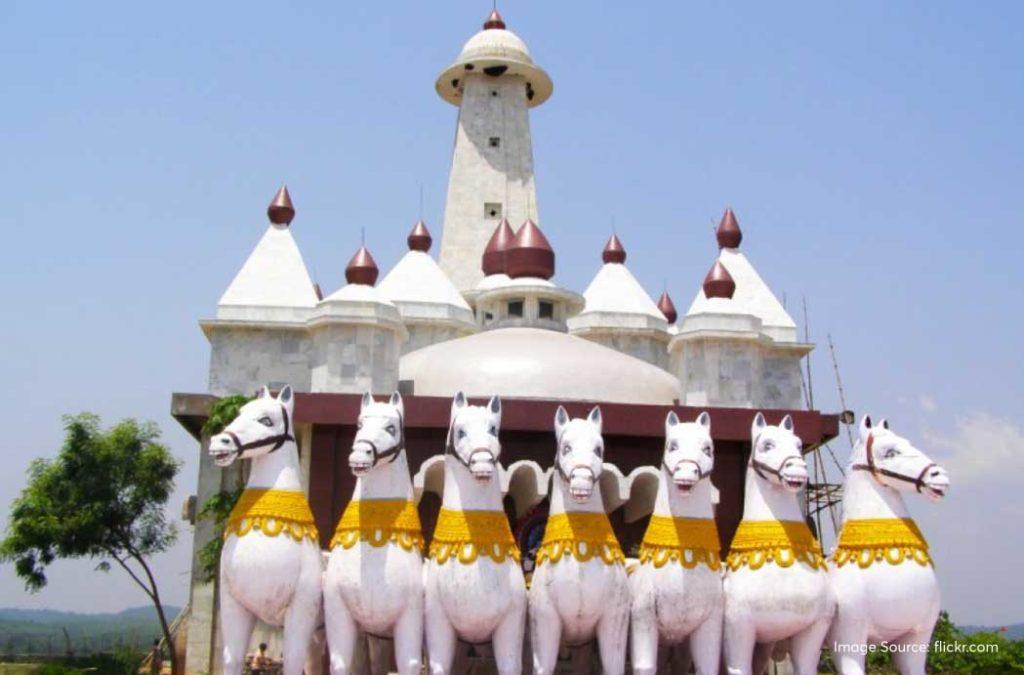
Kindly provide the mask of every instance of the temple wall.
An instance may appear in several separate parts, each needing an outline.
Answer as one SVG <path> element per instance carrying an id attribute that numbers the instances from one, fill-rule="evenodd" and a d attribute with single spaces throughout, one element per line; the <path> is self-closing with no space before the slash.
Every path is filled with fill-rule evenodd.
<path id="1" fill-rule="evenodd" d="M 766 346 L 757 342 L 708 338 L 688 341 L 677 345 L 670 356 L 670 371 L 680 379 L 684 394 L 682 405 L 785 409 L 803 408 L 800 362 L 800 356 L 795 353 Z"/>
<path id="2" fill-rule="evenodd" d="M 378 393 L 390 392 L 397 389 L 400 342 L 397 333 L 386 328 L 357 324 L 330 324 L 316 328 L 313 333 L 312 366 L 310 373 L 310 389 L 315 392 L 337 392 L 360 393 L 367 391 Z"/>
<path id="3" fill-rule="evenodd" d="M 471 330 L 459 330 L 453 327 L 444 325 L 433 325 L 426 323 L 411 323 L 406 323 L 409 336 L 408 340 L 401 345 L 401 355 L 438 343 L 443 342 L 470 334 Z"/>
<path id="4" fill-rule="evenodd" d="M 617 332 L 612 333 L 586 334 L 579 336 L 633 357 L 669 371 L 669 356 L 667 350 L 667 340 L 660 340 L 651 336 Z"/>
<path id="5" fill-rule="evenodd" d="M 220 396 L 234 394 L 251 394 L 266 384 L 274 389 L 289 383 L 296 391 L 311 391 L 310 367 L 313 347 L 305 331 L 293 329 L 217 327 L 208 330 L 211 352 L 209 376 L 209 392 Z"/>

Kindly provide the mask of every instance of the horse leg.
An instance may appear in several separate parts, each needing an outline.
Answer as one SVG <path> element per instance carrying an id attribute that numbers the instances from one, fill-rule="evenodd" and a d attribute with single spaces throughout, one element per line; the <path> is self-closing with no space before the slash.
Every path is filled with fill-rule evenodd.
<path id="1" fill-rule="evenodd" d="M 222 653 L 223 675 L 239 675 L 243 672 L 247 649 L 255 623 L 255 617 L 232 596 L 222 576 L 220 584 L 220 619 L 223 642 Z"/>
<path id="2" fill-rule="evenodd" d="M 832 618 L 831 611 L 828 616 L 821 618 L 799 633 L 790 638 L 790 655 L 796 675 L 817 675 L 822 645 L 829 630 Z"/>
<path id="3" fill-rule="evenodd" d="M 522 645 L 526 619 L 526 608 L 525 595 L 520 595 L 518 600 L 514 597 L 507 613 L 499 623 L 492 637 L 492 643 L 496 665 L 500 675 L 520 675 L 522 666 Z"/>
<path id="4" fill-rule="evenodd" d="M 755 631 L 749 616 L 743 614 L 731 615 L 726 607 L 722 637 L 724 658 L 729 675 L 752 675 L 752 659 L 756 641 Z"/>
<path id="5" fill-rule="evenodd" d="M 554 671 L 558 657 L 562 627 L 560 617 L 538 574 L 529 592 L 529 623 L 533 670 L 533 675 L 550 675 Z"/>
<path id="6" fill-rule="evenodd" d="M 411 600 L 397 621 L 394 630 L 394 648 L 396 665 L 399 675 L 419 675 L 421 671 L 423 640 L 423 602 L 422 595 L 418 595 L 415 599 Z"/>
<path id="7" fill-rule="evenodd" d="M 722 628 L 722 609 L 719 604 L 710 614 L 690 635 L 688 641 L 695 672 L 699 675 L 718 675 L 721 656 Z"/>
<path id="8" fill-rule="evenodd" d="M 631 610 L 631 663 L 633 673 L 639 675 L 653 675 L 657 672 L 659 636 L 653 589 L 646 587 L 641 590 L 641 581 L 648 581 L 637 577 L 645 572 L 642 568 L 634 572 L 633 585 L 634 594 Z"/>
<path id="9" fill-rule="evenodd" d="M 602 665 L 602 670 L 605 675 L 621 675 L 625 669 L 630 609 L 628 592 L 624 583 L 620 588 L 619 598 L 610 598 L 609 608 L 600 619 L 597 626 L 597 635 L 598 647 Z"/>
<path id="10" fill-rule="evenodd" d="M 768 671 L 768 667 L 771 663 L 773 659 L 773 655 L 776 649 L 777 643 L 773 642 L 767 643 L 756 643 L 753 649 L 751 671 L 754 675 L 763 675 Z"/>
<path id="11" fill-rule="evenodd" d="M 355 645 L 358 634 L 358 628 L 340 594 L 335 591 L 329 591 L 324 594 L 325 623 L 327 635 L 330 669 L 331 675 L 348 675 L 353 672 L 353 661 Z"/>
<path id="12" fill-rule="evenodd" d="M 312 639 L 321 615 L 321 577 L 322 573 L 319 549 L 309 546 L 306 554 L 297 588 L 285 615 L 283 637 L 283 675 L 302 675 L 305 662 Z"/>
<path id="13" fill-rule="evenodd" d="M 924 675 L 929 648 L 934 625 L 934 621 L 927 623 L 927 628 L 916 631 L 900 638 L 897 642 L 900 648 L 893 653 L 893 659 L 900 675 Z"/>
<path id="14" fill-rule="evenodd" d="M 830 645 L 833 661 L 838 673 L 842 675 L 864 675 L 866 654 L 863 649 L 867 646 L 868 632 L 866 622 L 844 618 L 842 611 L 838 612 L 830 633 L 831 641 Z"/>
<path id="15" fill-rule="evenodd" d="M 440 571 L 436 565 L 430 564 L 425 571 L 424 620 L 429 669 L 431 675 L 447 675 L 451 670 L 457 643 L 456 633 L 447 616 L 438 594 L 436 574 Z"/>

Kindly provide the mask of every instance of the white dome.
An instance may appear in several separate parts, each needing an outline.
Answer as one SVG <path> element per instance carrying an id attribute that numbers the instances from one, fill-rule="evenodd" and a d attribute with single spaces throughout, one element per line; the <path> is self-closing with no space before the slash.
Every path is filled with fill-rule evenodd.
<path id="1" fill-rule="evenodd" d="M 450 397 L 460 390 L 471 396 L 488 396 L 496 394 L 508 397 L 663 405 L 670 405 L 680 398 L 680 383 L 676 378 L 660 368 L 590 341 L 555 331 L 532 328 L 501 328 L 433 345 L 406 354 L 400 361 L 400 380 L 412 380 L 415 395 Z"/>
<path id="2" fill-rule="evenodd" d="M 513 61 L 532 65 L 533 61 L 525 42 L 511 31 L 504 29 L 486 29 L 478 32 L 466 42 L 457 58 L 457 62 L 466 63 L 481 59 L 493 60 L 498 59 Z"/>

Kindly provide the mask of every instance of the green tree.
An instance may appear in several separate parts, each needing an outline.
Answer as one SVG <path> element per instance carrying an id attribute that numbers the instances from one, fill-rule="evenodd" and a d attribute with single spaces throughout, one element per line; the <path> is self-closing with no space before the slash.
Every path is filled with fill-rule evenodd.
<path id="1" fill-rule="evenodd" d="M 0 543 L 0 560 L 14 563 L 17 574 L 33 592 L 47 585 L 46 567 L 57 559 L 100 558 L 99 570 L 110 570 L 111 560 L 124 570 L 154 603 L 173 666 L 175 659 L 173 640 L 160 598 L 158 586 L 147 559 L 167 549 L 176 540 L 176 527 L 165 518 L 165 508 L 180 464 L 159 441 L 160 433 L 155 424 L 124 420 L 110 429 L 101 429 L 99 417 L 89 414 L 64 417 L 65 441 L 56 459 L 35 459 L 28 471 L 28 484 L 12 504 L 6 536 Z"/>

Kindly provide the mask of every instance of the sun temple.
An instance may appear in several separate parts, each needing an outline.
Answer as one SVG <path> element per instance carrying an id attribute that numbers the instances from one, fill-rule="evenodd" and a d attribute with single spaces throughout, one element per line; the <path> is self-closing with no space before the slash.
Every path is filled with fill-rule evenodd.
<path id="1" fill-rule="evenodd" d="M 406 445 L 425 537 L 429 540 L 440 504 L 444 447 L 452 395 L 461 390 L 474 401 L 499 394 L 503 402 L 501 483 L 508 518 L 521 547 L 526 572 L 544 524 L 554 445 L 550 424 L 559 404 L 579 416 L 598 403 L 604 416 L 607 466 L 600 485 L 611 522 L 627 556 L 635 549 L 651 515 L 667 410 L 688 422 L 709 411 L 716 458 L 712 480 L 718 493 L 715 515 L 725 551 L 742 514 L 744 473 L 750 449 L 749 429 L 756 409 L 774 423 L 791 414 L 806 453 L 838 433 L 838 417 L 804 408 L 800 362 L 814 346 L 800 341 L 795 323 L 746 255 L 756 255 L 756 224 L 746 245 L 737 214 L 726 208 L 715 233 L 719 252 L 707 265 L 670 280 L 671 286 L 694 296 L 685 312 L 679 314 L 667 290 L 655 301 L 629 269 L 628 243 L 645 237 L 643 227 L 615 234 L 591 251 L 554 251 L 545 234 L 560 226 L 539 216 L 529 115 L 552 98 L 553 80 L 534 60 L 524 41 L 494 12 L 435 81 L 438 97 L 459 109 L 442 225 L 434 230 L 422 221 L 394 226 L 393 236 L 407 236 L 408 250 L 390 270 L 381 270 L 369 249 L 361 246 L 347 262 L 344 286 L 324 293 L 313 283 L 292 230 L 301 227 L 301 209 L 282 186 L 269 205 L 267 227 L 244 262 L 245 241 L 217 256 L 238 258 L 242 267 L 199 324 L 211 347 L 207 392 L 174 394 L 171 411 L 203 446 L 197 492 L 186 515 L 194 523 L 194 565 L 187 628 L 186 672 L 217 672 L 216 583 L 202 580 L 197 554 L 217 532 L 194 514 L 211 496 L 240 484 L 242 468 L 220 469 L 210 460 L 201 428 L 215 398 L 290 385 L 296 390 L 295 431 L 305 487 L 325 549 L 355 482 L 347 464 L 362 394 L 401 392 L 405 402 Z M 595 274 L 583 292 L 564 287 L 557 279 L 557 260 L 575 254 L 593 257 Z"/>

